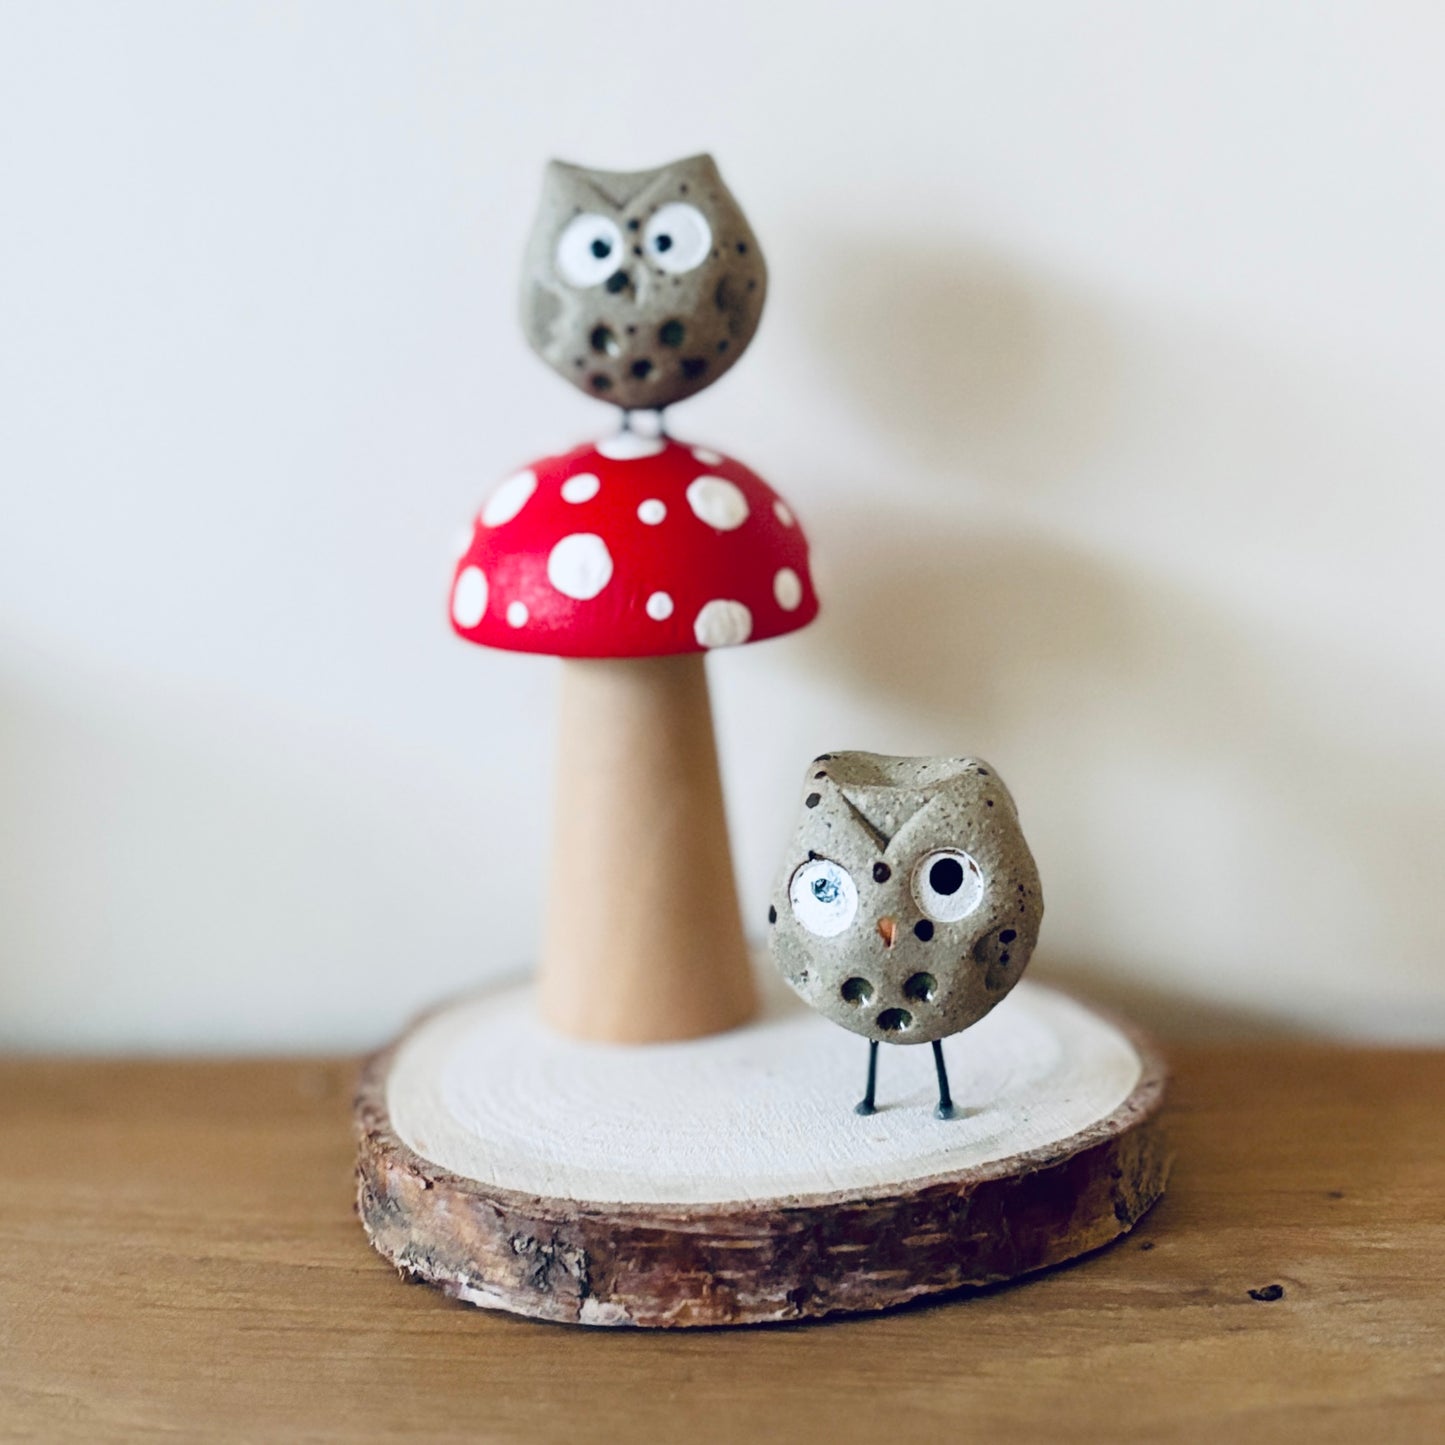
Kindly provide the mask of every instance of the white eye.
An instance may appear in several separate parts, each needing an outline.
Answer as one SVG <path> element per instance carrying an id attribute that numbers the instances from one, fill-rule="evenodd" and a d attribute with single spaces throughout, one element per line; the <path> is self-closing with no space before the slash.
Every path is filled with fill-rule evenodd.
<path id="1" fill-rule="evenodd" d="M 964 851 L 953 849 L 933 851 L 924 856 L 915 867 L 912 879 L 914 897 L 922 911 L 935 922 L 952 922 L 964 918 L 978 906 L 983 896 L 984 880 L 977 863 Z"/>
<path id="2" fill-rule="evenodd" d="M 692 270 L 706 258 L 712 246 L 712 234 L 707 220 L 698 209 L 685 203 L 670 203 L 659 208 L 647 223 L 644 234 L 644 244 L 647 255 L 663 270 L 676 274 Z"/>
<path id="3" fill-rule="evenodd" d="M 593 213 L 576 216 L 564 229 L 557 243 L 555 258 L 556 268 L 565 281 L 576 287 L 589 287 L 601 283 L 617 270 L 622 260 L 623 242 L 620 230 L 614 222 L 607 217 Z"/>
<path id="4" fill-rule="evenodd" d="M 793 874 L 789 887 L 789 897 L 795 917 L 810 932 L 821 937 L 833 937 L 848 928 L 856 914 L 858 902 L 856 886 L 847 871 L 829 860 L 817 859 L 803 864 Z"/>

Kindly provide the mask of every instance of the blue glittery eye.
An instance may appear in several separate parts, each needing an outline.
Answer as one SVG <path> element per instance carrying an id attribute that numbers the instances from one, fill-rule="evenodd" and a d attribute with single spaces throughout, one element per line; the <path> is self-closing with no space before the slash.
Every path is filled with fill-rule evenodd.
<path id="1" fill-rule="evenodd" d="M 858 896 L 855 884 L 846 870 L 830 860 L 814 857 L 800 866 L 790 879 L 789 896 L 795 918 L 809 932 L 822 937 L 836 936 L 852 925 L 858 906 Z"/>

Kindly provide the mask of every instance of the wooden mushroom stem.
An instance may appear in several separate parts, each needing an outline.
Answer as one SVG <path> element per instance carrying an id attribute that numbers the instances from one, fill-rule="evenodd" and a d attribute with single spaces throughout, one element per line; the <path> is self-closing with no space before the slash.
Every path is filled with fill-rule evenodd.
<path id="1" fill-rule="evenodd" d="M 551 1026 L 574 1038 L 631 1043 L 684 1039 L 722 1031 L 747 1021 L 756 1011 L 755 987 L 741 922 L 725 820 L 703 654 L 617 660 L 564 660 L 554 833 L 547 922 L 539 975 L 540 1009 Z"/>

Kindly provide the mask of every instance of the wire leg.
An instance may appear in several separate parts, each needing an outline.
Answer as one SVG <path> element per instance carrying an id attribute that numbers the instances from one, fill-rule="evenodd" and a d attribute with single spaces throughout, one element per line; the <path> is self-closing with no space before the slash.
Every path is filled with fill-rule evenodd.
<path id="1" fill-rule="evenodd" d="M 932 1045 L 939 1089 L 939 1100 L 935 1113 L 936 1118 L 947 1119 L 955 1118 L 955 1110 L 951 1096 L 941 1041 L 935 1040 Z"/>
<path id="2" fill-rule="evenodd" d="M 875 1103 L 875 1092 L 879 1043 L 874 1040 L 869 1042 L 869 1056 L 866 1091 L 863 1099 L 855 1107 L 855 1112 L 860 1115 L 870 1115 L 876 1112 Z"/>

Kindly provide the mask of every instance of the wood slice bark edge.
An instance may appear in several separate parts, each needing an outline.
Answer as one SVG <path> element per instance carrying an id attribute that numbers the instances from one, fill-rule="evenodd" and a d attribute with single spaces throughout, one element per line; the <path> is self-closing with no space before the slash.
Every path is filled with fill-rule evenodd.
<path id="1" fill-rule="evenodd" d="M 515 1192 L 450 1173 L 413 1152 L 393 1131 L 386 1104 L 387 1078 L 399 1041 L 363 1065 L 356 1098 L 357 1210 L 371 1244 L 405 1276 L 472 1304 L 557 1322 L 656 1328 L 705 1327 L 783 1322 L 886 1309 L 921 1297 L 1007 1281 L 1089 1253 L 1128 1232 L 1164 1192 L 1173 1157 L 1159 1119 L 1167 1072 L 1153 1044 L 1125 1022 L 1111 1019 L 1139 1051 L 1143 1070 L 1132 1092 L 1114 1112 L 1064 1141 L 977 1167 L 870 1189 L 769 1200 L 677 1205 L 591 1203 Z"/>

